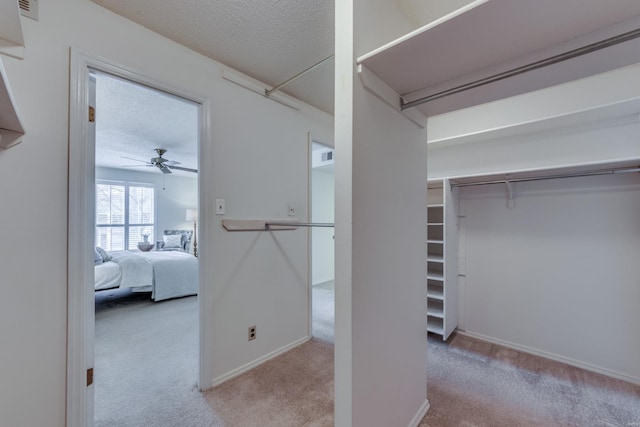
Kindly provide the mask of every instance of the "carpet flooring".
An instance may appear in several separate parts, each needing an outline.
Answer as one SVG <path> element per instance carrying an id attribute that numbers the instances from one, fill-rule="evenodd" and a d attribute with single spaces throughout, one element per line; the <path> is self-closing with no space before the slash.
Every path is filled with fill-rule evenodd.
<path id="1" fill-rule="evenodd" d="M 335 315 L 334 291 L 334 281 L 330 281 L 312 286 L 312 336 L 317 339 L 332 343 L 334 343 Z"/>
<path id="2" fill-rule="evenodd" d="M 314 312 L 314 339 L 212 390 L 200 394 L 196 387 L 197 339 L 197 298 L 189 297 L 154 304 L 142 295 L 129 295 L 108 291 L 100 300 L 96 297 L 96 426 L 270 427 L 328 427 L 333 425 L 333 336 L 332 285 L 313 289 L 314 308 L 331 306 L 331 310 Z M 436 336 L 428 336 L 428 397 L 432 406 L 419 427 L 586 426 L 640 427 L 640 386 L 624 382 L 559 363 L 460 335 L 455 333 L 445 344 Z"/>
<path id="3" fill-rule="evenodd" d="M 560 426 L 583 427 L 594 426 L 623 427 L 640 426 L 640 386 L 635 385 L 581 369 L 458 334 L 453 334 L 446 344 L 437 336 L 429 337 L 428 346 L 428 396 L 431 407 L 419 427 L 456 426 L 498 427 L 517 426 Z"/>
<path id="4" fill-rule="evenodd" d="M 223 426 L 222 421 L 209 406 L 204 397 L 197 389 L 197 342 L 198 336 L 197 297 L 186 297 L 154 303 L 150 299 L 150 293 L 132 293 L 126 289 L 96 292 L 94 389 L 95 427 L 183 426 L 188 427 Z"/>

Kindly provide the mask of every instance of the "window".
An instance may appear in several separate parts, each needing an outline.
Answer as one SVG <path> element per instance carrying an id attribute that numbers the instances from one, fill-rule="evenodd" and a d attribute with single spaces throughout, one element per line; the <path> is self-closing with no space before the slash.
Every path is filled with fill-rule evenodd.
<path id="1" fill-rule="evenodd" d="M 95 244 L 109 251 L 113 250 L 136 249 L 137 243 L 144 240 L 143 236 L 148 235 L 150 243 L 154 241 L 154 214 L 155 210 L 154 195 L 154 188 L 150 185 L 121 182 L 97 182 L 96 187 L 96 223 Z"/>

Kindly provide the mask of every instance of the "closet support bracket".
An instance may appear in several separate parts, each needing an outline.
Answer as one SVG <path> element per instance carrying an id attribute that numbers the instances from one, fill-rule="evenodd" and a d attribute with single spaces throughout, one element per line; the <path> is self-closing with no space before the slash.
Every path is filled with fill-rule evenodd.
<path id="1" fill-rule="evenodd" d="M 505 180 L 506 187 L 507 193 L 507 206 L 510 210 L 515 208 L 515 201 L 514 196 L 513 185 L 509 180 Z"/>

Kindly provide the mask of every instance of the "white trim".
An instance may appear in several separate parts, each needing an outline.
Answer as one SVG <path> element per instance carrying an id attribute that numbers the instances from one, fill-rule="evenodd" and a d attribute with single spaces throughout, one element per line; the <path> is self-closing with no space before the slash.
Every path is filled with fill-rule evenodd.
<path id="1" fill-rule="evenodd" d="M 212 380 L 212 387 L 215 387 L 254 368 L 266 362 L 299 346 L 305 343 L 312 338 L 308 336 L 303 338 L 302 338 L 263 356 L 235 369 Z"/>
<path id="2" fill-rule="evenodd" d="M 583 369 L 617 379 L 640 385 L 640 378 L 635 377 L 612 370 L 594 365 L 571 358 L 522 345 L 517 344 L 504 340 L 487 336 L 482 334 L 467 331 L 455 330 L 458 334 L 466 336 L 502 346 L 520 351 L 560 362 Z"/>
<path id="3" fill-rule="evenodd" d="M 148 77 L 138 71 L 101 58 L 91 56 L 75 48 L 71 48 L 69 146 L 68 267 L 67 405 L 67 427 L 91 427 L 93 423 L 93 413 L 87 409 L 92 397 L 92 387 L 86 387 L 85 370 L 93 365 L 93 361 L 86 361 L 90 353 L 86 347 L 86 338 L 91 326 L 86 324 L 85 302 L 87 298 L 93 297 L 93 287 L 90 293 L 87 284 L 93 283 L 93 264 L 89 257 L 93 244 L 94 218 L 86 212 L 92 212 L 95 176 L 95 144 L 87 144 L 88 127 L 87 114 L 89 102 L 88 82 L 90 69 L 105 72 L 176 96 L 199 104 L 200 117 L 198 150 L 199 154 L 199 169 L 198 180 L 200 229 L 204 236 L 209 231 L 208 211 L 207 207 L 214 204 L 204 190 L 204 184 L 212 181 L 212 172 L 202 158 L 209 152 L 212 136 L 210 118 L 211 105 L 209 100 Z M 211 266 L 207 263 L 201 263 L 199 269 L 199 328 L 200 332 L 199 359 L 199 385 L 205 384 L 204 379 L 211 378 L 210 365 L 203 362 L 211 360 L 212 346 L 210 335 L 203 330 L 208 323 L 203 309 L 210 293 L 204 285 L 203 277 L 212 277 Z M 200 241 L 200 254 L 208 253 L 206 241 Z"/>
<path id="4" fill-rule="evenodd" d="M 358 65 L 357 69 L 360 80 L 364 88 L 392 108 L 409 119 L 415 124 L 421 128 L 426 128 L 428 119 L 420 110 L 414 108 L 405 110 L 402 110 L 400 105 L 401 95 L 392 88 L 368 68 L 363 65 Z"/>
<path id="5" fill-rule="evenodd" d="M 307 284 L 308 298 L 308 316 L 307 335 L 312 338 L 313 312 L 313 294 L 312 290 L 313 282 L 313 238 L 312 227 L 307 227 L 307 263 L 308 280 Z M 313 150 L 313 139 L 310 131 L 307 134 L 307 177 L 307 222 L 310 223 L 313 221 L 312 202 L 313 192 L 312 194 L 313 180 L 312 182 L 313 164 L 312 156 Z"/>
<path id="6" fill-rule="evenodd" d="M 360 64 L 366 60 L 394 47 L 437 26 L 442 24 L 487 2 L 489 0 L 475 0 L 470 3 L 421 27 L 398 38 L 363 55 L 356 59 L 356 64 Z"/>
<path id="7" fill-rule="evenodd" d="M 416 414 L 408 425 L 408 427 L 418 427 L 420 423 L 430 408 L 430 403 L 428 399 L 425 399 L 425 401 L 421 406 Z"/>

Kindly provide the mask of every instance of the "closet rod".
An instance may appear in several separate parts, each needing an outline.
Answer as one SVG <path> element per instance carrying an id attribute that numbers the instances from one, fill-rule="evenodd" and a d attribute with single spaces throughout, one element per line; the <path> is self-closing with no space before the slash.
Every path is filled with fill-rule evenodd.
<path id="1" fill-rule="evenodd" d="M 284 82 L 276 86 L 269 90 L 265 89 L 265 96 L 268 97 L 274 92 L 279 90 L 286 85 L 300 77 L 316 68 L 334 57 L 334 54 L 331 55 L 315 64 L 308 68 L 295 75 Z"/>
<path id="2" fill-rule="evenodd" d="M 403 98 L 406 94 L 401 96 L 401 111 L 413 107 L 448 96 L 462 92 L 531 71 L 561 62 L 634 39 L 640 37 L 640 29 L 636 29 L 631 31 L 624 33 L 578 48 L 528 64 L 468 83 L 411 101 L 406 103 Z"/>
<path id="3" fill-rule="evenodd" d="M 451 187 L 464 187 L 482 185 L 499 184 L 530 181 L 537 181 L 551 179 L 571 178 L 578 177 L 596 176 L 603 175 L 611 175 L 619 173 L 627 173 L 640 172 L 640 167 L 634 168 L 626 168 L 596 171 L 571 174 L 563 174 L 535 177 L 506 179 L 463 183 L 457 183 L 450 181 Z"/>
<path id="4" fill-rule="evenodd" d="M 335 227 L 334 223 L 309 223 L 287 222 L 265 222 L 265 225 L 268 230 L 270 226 L 279 226 L 300 227 Z"/>

